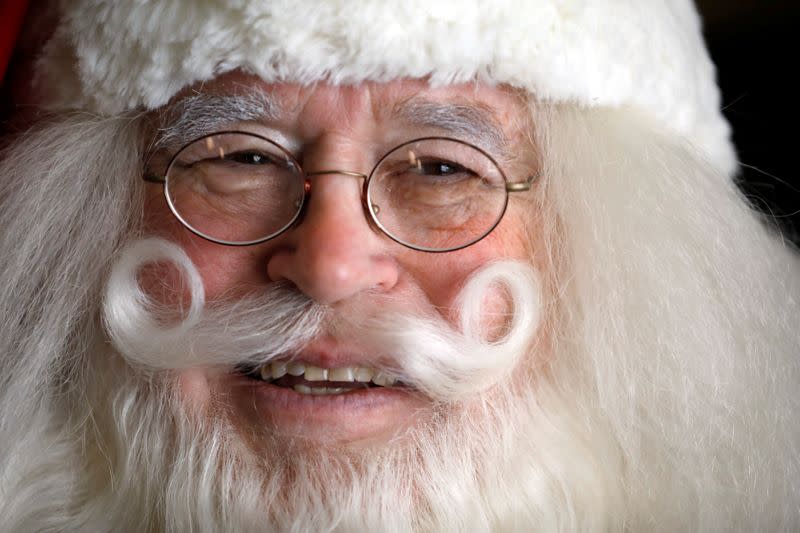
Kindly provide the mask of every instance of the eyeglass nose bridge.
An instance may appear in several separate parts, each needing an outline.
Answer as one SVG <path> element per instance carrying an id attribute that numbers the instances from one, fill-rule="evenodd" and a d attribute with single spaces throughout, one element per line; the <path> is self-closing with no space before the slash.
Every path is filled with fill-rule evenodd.
<path id="1" fill-rule="evenodd" d="M 337 169 L 331 169 L 303 173 L 306 178 L 312 176 L 332 174 L 336 174 L 359 178 L 361 179 L 368 180 L 368 175 L 366 174 L 353 171 Z M 306 179 L 304 183 L 304 189 L 306 194 L 311 193 L 311 183 Z"/>
<path id="2" fill-rule="evenodd" d="M 338 174 L 355 177 L 366 179 L 369 177 L 366 174 L 352 171 L 335 169 L 329 170 L 323 170 L 305 173 L 305 176 L 311 176 L 329 174 Z"/>
<path id="3" fill-rule="evenodd" d="M 307 178 L 313 176 L 333 174 L 336 174 L 363 179 L 362 199 L 362 203 L 367 212 L 369 219 L 372 215 L 366 205 L 366 195 L 367 183 L 369 179 L 369 175 L 362 173 L 353 171 L 338 169 L 327 169 L 311 172 L 305 172 L 303 177 Z M 308 179 L 304 179 L 304 193 L 307 197 L 311 192 L 311 183 Z M 368 221 L 372 223 L 373 219 Z"/>
<path id="4" fill-rule="evenodd" d="M 369 175 L 362 173 L 348 170 L 338 169 L 326 169 L 312 172 L 304 172 L 304 194 L 307 198 L 311 192 L 311 182 L 307 178 L 320 175 L 337 174 L 362 179 L 364 179 L 361 197 L 362 205 L 367 216 L 367 221 L 374 226 L 375 224 L 374 216 L 366 204 L 366 190 L 369 179 Z M 297 219 L 296 224 L 300 222 L 303 217 L 301 216 Z M 380 225 L 376 228 L 381 231 Z M 304 206 L 305 209 L 305 201 Z"/>

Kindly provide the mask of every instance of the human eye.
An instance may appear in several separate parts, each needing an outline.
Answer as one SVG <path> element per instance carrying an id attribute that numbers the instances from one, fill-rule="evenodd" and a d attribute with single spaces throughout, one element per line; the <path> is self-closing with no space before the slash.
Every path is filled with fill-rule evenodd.
<path id="1" fill-rule="evenodd" d="M 439 242 L 452 239 L 459 241 L 462 235 L 475 235 L 490 227 L 497 218 L 498 208 L 504 206 L 507 198 L 504 174 L 491 157 L 480 149 L 462 141 L 442 138 L 423 138 L 398 146 L 381 159 L 371 175 L 368 187 L 369 202 L 374 216 L 389 233 L 409 242 Z"/>
<path id="2" fill-rule="evenodd" d="M 228 162 L 250 166 L 258 166 L 282 164 L 283 162 L 279 160 L 271 154 L 249 150 L 247 151 L 241 151 L 233 153 L 222 159 L 220 161 Z"/>
<path id="3" fill-rule="evenodd" d="M 503 177 L 489 157 L 475 147 L 451 140 L 426 140 L 394 150 L 383 159 L 378 168 L 375 187 L 382 187 L 394 204 L 406 210 L 413 209 L 426 210 L 431 209 L 450 208 L 473 202 L 487 190 L 503 185 Z"/>
<path id="4" fill-rule="evenodd" d="M 171 168 L 171 175 L 175 180 L 179 180 L 197 194 L 224 196 L 272 190 L 296 178 L 298 171 L 290 156 L 273 143 L 257 136 L 240 133 L 226 133 L 199 139 L 185 148 L 176 156 Z"/>
<path id="5" fill-rule="evenodd" d="M 460 164 L 451 161 L 436 159 L 430 159 L 428 160 L 418 160 L 416 165 L 412 165 L 409 169 L 410 173 L 420 176 L 432 178 L 435 181 L 447 181 L 440 178 L 447 178 L 450 180 L 475 178 L 477 175 L 474 171 Z"/>
<path id="6" fill-rule="evenodd" d="M 259 136 L 243 133 L 222 133 L 201 138 L 182 148 L 174 158 L 174 163 L 187 167 L 202 164 L 230 164 L 235 163 L 249 166 L 254 165 L 274 164 L 287 161 L 287 154 L 277 145 Z"/>
<path id="7" fill-rule="evenodd" d="M 245 193 L 268 186 L 272 183 L 280 180 L 286 172 L 286 165 L 275 157 L 269 154 L 252 151 L 241 151 L 228 154 L 223 158 L 211 157 L 200 160 L 192 164 L 191 171 L 196 178 L 196 186 L 204 189 L 207 193 L 228 195 Z"/>

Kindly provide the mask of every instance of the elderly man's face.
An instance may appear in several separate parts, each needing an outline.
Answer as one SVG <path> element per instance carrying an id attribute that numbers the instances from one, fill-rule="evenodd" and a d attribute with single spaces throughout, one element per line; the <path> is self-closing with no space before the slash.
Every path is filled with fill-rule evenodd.
<path id="1" fill-rule="evenodd" d="M 243 248 L 212 243 L 187 231 L 170 213 L 159 184 L 147 185 L 146 222 L 150 232 L 165 235 L 182 245 L 201 273 L 208 301 L 256 292 L 276 281 L 287 282 L 334 313 L 354 319 L 383 311 L 386 304 L 407 312 L 433 310 L 453 322 L 453 303 L 469 274 L 499 258 L 524 259 L 531 257 L 525 212 L 526 194 L 510 195 L 508 208 L 500 224 L 488 236 L 468 248 L 446 253 L 428 253 L 410 249 L 388 238 L 367 220 L 362 205 L 362 178 L 333 173 L 311 176 L 311 191 L 301 222 L 271 241 Z M 203 85 L 202 92 L 222 96 L 263 91 L 273 112 L 255 120 L 225 114 L 224 106 L 215 108 L 218 129 L 248 131 L 270 138 L 289 150 L 307 173 L 335 169 L 368 174 L 383 154 L 405 141 L 426 136 L 446 136 L 466 141 L 490 152 L 510 181 L 523 181 L 536 170 L 533 151 L 524 133 L 527 112 L 520 96 L 504 88 L 468 85 L 431 88 L 421 81 L 409 81 L 351 86 L 268 84 L 237 74 Z M 347 382 L 377 366 L 378 355 L 358 338 L 345 338 L 330 332 L 321 334 L 291 359 L 306 366 L 304 376 L 286 376 L 272 383 L 241 374 L 218 375 L 199 368 L 183 372 L 180 382 L 188 403 L 205 407 L 222 406 L 235 426 L 251 441 L 262 433 L 308 440 L 356 443 L 382 442 L 423 416 L 431 400 L 399 385 L 381 387 Z M 499 297 L 488 308 L 500 311 L 506 303 Z M 328 370 L 328 383 L 319 380 L 319 369 Z"/>

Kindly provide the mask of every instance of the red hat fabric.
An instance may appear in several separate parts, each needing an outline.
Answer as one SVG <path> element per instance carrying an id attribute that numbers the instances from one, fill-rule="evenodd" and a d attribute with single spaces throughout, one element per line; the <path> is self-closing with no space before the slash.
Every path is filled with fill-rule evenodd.
<path id="1" fill-rule="evenodd" d="M 13 54 L 14 48 L 20 33 L 28 4 L 28 0 L 8 0 L 0 3 L 0 81 L 4 79 L 10 61 Z"/>

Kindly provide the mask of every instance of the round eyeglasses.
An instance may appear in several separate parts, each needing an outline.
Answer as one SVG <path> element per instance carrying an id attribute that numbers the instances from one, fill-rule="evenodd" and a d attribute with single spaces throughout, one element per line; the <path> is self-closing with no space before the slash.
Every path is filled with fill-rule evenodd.
<path id="1" fill-rule="evenodd" d="M 368 220 L 393 240 L 412 249 L 429 252 L 444 252 L 457 250 L 478 242 L 495 228 L 504 215 L 508 202 L 508 193 L 529 190 L 534 176 L 522 182 L 510 183 L 494 159 L 481 149 L 463 141 L 442 137 L 424 137 L 405 142 L 386 153 L 368 175 L 345 170 L 325 170 L 306 174 L 290 152 L 272 140 L 253 133 L 232 131 L 222 131 L 202 137 L 184 146 L 171 158 L 164 176 L 145 175 L 147 181 L 162 183 L 169 208 L 185 227 L 199 236 L 215 243 L 238 246 L 254 245 L 274 238 L 299 222 L 312 187 L 309 175 L 342 174 L 363 179 L 362 203 Z"/>

